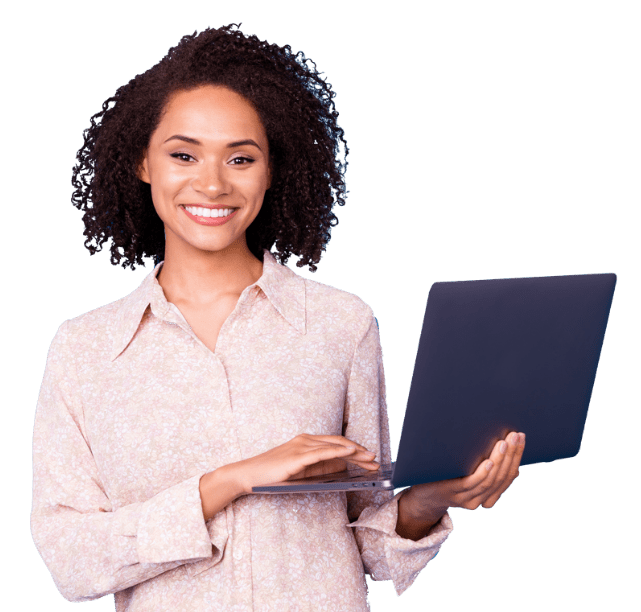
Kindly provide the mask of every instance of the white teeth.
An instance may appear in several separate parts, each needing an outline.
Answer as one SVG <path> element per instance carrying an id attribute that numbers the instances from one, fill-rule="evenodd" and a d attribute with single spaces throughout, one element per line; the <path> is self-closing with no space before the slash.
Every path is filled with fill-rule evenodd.
<path id="1" fill-rule="evenodd" d="M 202 207 L 196 207 L 190 206 L 184 208 L 191 214 L 196 216 L 207 217 L 226 217 L 234 211 L 231 209 L 210 209 Z"/>

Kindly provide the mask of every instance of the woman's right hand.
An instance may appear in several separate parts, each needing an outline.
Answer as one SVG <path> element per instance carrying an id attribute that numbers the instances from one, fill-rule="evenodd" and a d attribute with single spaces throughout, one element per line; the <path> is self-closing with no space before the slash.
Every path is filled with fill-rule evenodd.
<path id="1" fill-rule="evenodd" d="M 370 470 L 378 470 L 379 464 L 374 461 L 375 453 L 368 451 L 365 447 L 342 436 L 300 434 L 291 440 L 266 452 L 245 460 L 226 466 L 245 494 L 251 493 L 253 487 L 272 484 L 283 481 L 336 472 L 345 469 L 348 463 Z"/>

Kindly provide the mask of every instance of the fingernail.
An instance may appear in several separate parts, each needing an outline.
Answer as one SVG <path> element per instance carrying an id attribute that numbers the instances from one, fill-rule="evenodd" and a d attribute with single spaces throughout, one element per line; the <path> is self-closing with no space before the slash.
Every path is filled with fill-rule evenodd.
<path id="1" fill-rule="evenodd" d="M 515 432 L 516 433 L 513 433 L 511 437 L 514 444 L 518 444 L 519 442 L 519 434 Z"/>
<path id="2" fill-rule="evenodd" d="M 525 443 L 525 435 L 524 433 L 520 433 L 519 437 L 520 439 L 520 443 L 523 444 Z"/>
<path id="3" fill-rule="evenodd" d="M 492 461 L 488 461 L 488 463 L 486 465 L 486 469 L 488 472 L 492 469 L 493 465 L 493 463 Z"/>
<path id="4" fill-rule="evenodd" d="M 502 454 L 505 454 L 507 449 L 507 443 L 504 441 L 502 441 L 500 445 L 500 449 L 499 449 Z"/>

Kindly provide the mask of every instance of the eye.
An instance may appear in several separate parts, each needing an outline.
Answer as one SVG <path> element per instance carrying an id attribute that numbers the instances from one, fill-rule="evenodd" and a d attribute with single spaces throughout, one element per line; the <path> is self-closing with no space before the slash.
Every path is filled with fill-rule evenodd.
<path id="1" fill-rule="evenodd" d="M 232 159 L 231 162 L 234 165 L 244 165 L 248 163 L 250 163 L 254 161 L 254 159 L 247 157 L 243 156 L 239 156 Z"/>
<path id="2" fill-rule="evenodd" d="M 194 158 L 190 155 L 185 153 L 177 152 L 178 153 L 173 153 L 169 155 L 173 158 L 179 159 L 181 161 L 185 161 L 185 162 L 189 161 Z"/>

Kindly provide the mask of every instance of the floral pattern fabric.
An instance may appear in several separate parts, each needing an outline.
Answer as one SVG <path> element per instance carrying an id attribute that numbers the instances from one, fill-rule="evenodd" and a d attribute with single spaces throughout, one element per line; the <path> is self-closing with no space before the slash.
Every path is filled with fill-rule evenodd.
<path id="1" fill-rule="evenodd" d="M 378 462 L 391 461 L 382 357 L 377 323 L 369 306 L 352 294 L 300 277 L 265 251 L 262 277 L 243 291 L 235 308 L 223 325 L 213 353 L 198 339 L 177 307 L 167 301 L 156 279 L 161 264 L 127 297 L 62 323 L 51 345 L 36 411 L 33 442 L 33 499 L 31 523 L 32 537 L 61 594 L 70 601 L 86 601 L 114 593 L 116 612 L 275 611 L 368 611 L 365 571 L 376 580 L 392 580 L 399 595 L 411 585 L 420 570 L 433 558 L 453 528 L 447 513 L 425 538 L 414 543 L 395 534 L 398 506 L 393 492 L 340 492 L 242 496 L 205 522 L 199 492 L 199 478 L 218 467 L 260 454 L 302 433 L 345 436 L 376 452 Z"/>

